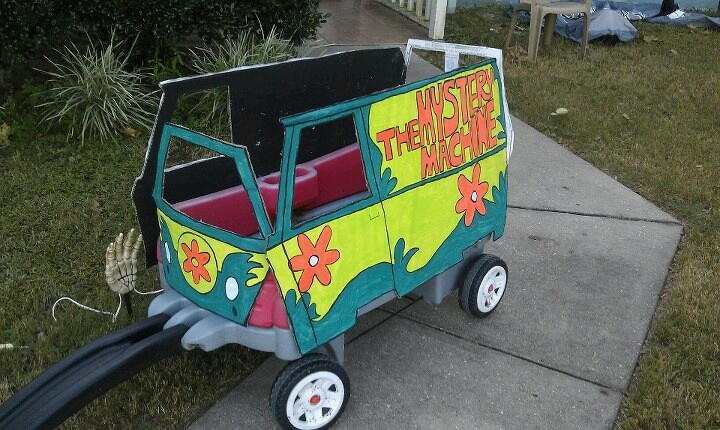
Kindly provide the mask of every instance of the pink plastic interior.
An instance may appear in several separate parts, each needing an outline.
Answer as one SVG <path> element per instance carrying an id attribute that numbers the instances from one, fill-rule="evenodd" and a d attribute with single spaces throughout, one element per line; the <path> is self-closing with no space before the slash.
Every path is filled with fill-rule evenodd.
<path id="1" fill-rule="evenodd" d="M 297 166 L 294 188 L 293 208 L 311 209 L 367 190 L 361 155 L 358 144 L 354 144 Z M 259 231 L 259 226 L 244 187 L 242 185 L 177 203 L 172 207 L 192 218 L 207 224 L 244 236 L 249 236 Z M 287 315 L 274 276 L 268 271 L 248 321 L 249 326 L 288 328 Z M 271 222 L 276 218 L 280 174 L 276 172 L 258 179 L 258 186 Z M 158 244 L 158 261 L 162 261 L 160 248 Z"/>
<path id="2" fill-rule="evenodd" d="M 342 198 L 367 190 L 367 188 L 359 146 L 354 144 L 297 166 L 294 189 L 293 208 L 311 209 Z M 249 236 L 260 230 L 244 186 L 240 185 L 231 188 L 177 203 L 174 208 L 196 220 L 244 236 Z M 276 172 L 258 179 L 258 186 L 269 216 L 272 223 L 276 214 L 280 173 Z"/>
<path id="3" fill-rule="evenodd" d="M 257 297 L 247 322 L 248 326 L 267 328 L 274 326 L 285 329 L 289 328 L 288 317 L 281 297 L 280 292 L 273 274 L 269 271 Z"/>
<path id="4" fill-rule="evenodd" d="M 172 207 L 198 221 L 244 236 L 249 236 L 259 231 L 259 225 L 251 207 L 250 201 L 244 186 L 240 185 L 231 188 L 177 203 Z"/>
<path id="5" fill-rule="evenodd" d="M 319 181 L 317 172 L 313 167 L 306 165 L 298 165 L 295 169 L 295 179 L 293 197 L 293 209 L 312 207 L 319 193 Z M 278 197 L 279 191 L 280 174 L 277 172 L 258 179 L 258 186 L 267 211 L 270 218 L 274 219 L 277 212 Z"/>
<path id="6" fill-rule="evenodd" d="M 333 201 L 368 190 L 358 143 L 354 144 L 302 164 L 316 169 L 319 189 L 317 196 L 308 208 L 318 207 Z"/>

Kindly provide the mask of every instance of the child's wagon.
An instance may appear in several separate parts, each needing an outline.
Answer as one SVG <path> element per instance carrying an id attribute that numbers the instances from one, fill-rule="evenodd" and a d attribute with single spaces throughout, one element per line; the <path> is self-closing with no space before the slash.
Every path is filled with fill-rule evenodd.
<path id="1" fill-rule="evenodd" d="M 457 288 L 460 307 L 479 318 L 493 311 L 504 294 L 508 268 L 500 258 L 482 253 L 485 242 L 503 235 L 507 203 L 507 162 L 513 140 L 498 57 L 417 82 L 405 85 L 406 62 L 399 48 L 354 51 L 162 82 L 163 96 L 142 171 L 132 193 L 145 242 L 147 265 L 158 264 L 163 293 L 150 304 L 149 319 L 99 339 L 55 365 L 0 407 L 0 426 L 37 428 L 55 425 L 106 390 L 149 365 L 183 348 L 210 351 L 232 342 L 272 353 L 290 362 L 275 380 L 269 401 L 275 417 L 285 429 L 316 429 L 328 427 L 340 416 L 350 397 L 349 379 L 341 365 L 344 358 L 344 333 L 354 326 L 359 316 L 408 293 L 437 304 Z M 230 138 L 212 137 L 173 123 L 174 113 L 181 97 L 218 88 L 228 92 Z M 450 46 L 452 63 L 461 47 Z M 437 45 L 417 42 L 427 49 Z"/>
<path id="2" fill-rule="evenodd" d="M 322 428 L 338 418 L 349 398 L 348 378 L 342 368 L 343 334 L 355 324 L 357 317 L 393 299 L 413 292 L 436 304 L 458 286 L 461 308 L 479 317 L 490 313 L 502 298 L 507 278 L 507 266 L 499 258 L 481 253 L 486 240 L 503 234 L 506 210 L 508 145 L 506 129 L 508 120 L 497 62 L 487 61 L 407 85 L 396 86 L 404 79 L 405 69 L 399 49 L 344 53 L 327 57 L 164 83 L 164 101 L 182 93 L 219 86 L 229 87 L 234 143 L 227 143 L 172 124 L 160 117 L 148 155 L 148 164 L 134 192 L 146 240 L 155 247 L 165 293 L 151 304 L 150 313 L 174 314 L 167 325 L 184 324 L 192 326 L 182 339 L 184 347 L 211 350 L 228 343 L 240 343 L 294 361 L 283 370 L 272 389 L 271 406 L 279 422 L 287 428 Z M 203 158 L 171 167 L 173 151 L 187 145 L 200 149 Z M 260 107 L 245 99 L 247 85 L 259 91 L 280 85 L 284 98 L 271 93 Z M 244 134 L 260 115 L 266 128 Z M 323 91 L 306 91 L 307 80 L 322 84 Z M 303 73 L 286 71 L 282 68 L 304 68 Z M 301 106 L 285 106 L 288 97 Z M 298 101 L 296 91 L 306 100 Z"/>

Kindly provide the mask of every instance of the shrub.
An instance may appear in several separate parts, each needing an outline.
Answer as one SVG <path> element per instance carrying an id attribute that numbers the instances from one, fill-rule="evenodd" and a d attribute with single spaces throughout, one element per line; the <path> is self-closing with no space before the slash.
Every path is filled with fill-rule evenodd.
<path id="1" fill-rule="evenodd" d="M 121 42 L 115 42 L 113 36 L 105 48 L 91 41 L 83 54 L 74 43 L 65 47 L 63 51 L 58 51 L 61 57 L 60 61 L 51 61 L 54 71 L 42 71 L 52 77 L 49 81 L 50 88 L 46 94 L 46 102 L 37 106 L 44 111 L 43 120 L 53 124 L 68 124 L 68 138 L 79 137 L 82 143 L 88 138 L 99 137 L 101 142 L 114 136 L 116 131 L 125 128 L 140 127 L 147 128 L 151 127 L 156 105 L 153 95 L 145 90 L 141 84 L 142 80 L 151 76 L 147 73 L 125 70 L 132 47 L 124 57 L 119 52 Z"/>
<path id="2" fill-rule="evenodd" d="M 275 26 L 266 34 L 261 32 L 259 37 L 254 35 L 250 30 L 242 31 L 235 37 L 226 39 L 221 43 L 216 43 L 211 47 L 191 50 L 191 69 L 200 74 L 222 71 L 237 67 L 283 61 L 295 57 L 297 53 L 291 41 L 280 37 Z M 205 113 L 204 124 L 216 128 L 229 120 L 227 90 L 215 89 L 203 92 L 194 110 L 199 110 Z M 217 133 L 217 129 L 212 131 Z"/>
<path id="3" fill-rule="evenodd" d="M 70 26 L 70 18 L 67 13 L 64 13 L 58 1 L 48 0 L 19 1 L 15 0 L 0 0 L 0 10 L 2 10 L 2 19 L 0 19 L 0 64 L 11 64 L 18 60 L 23 61 L 33 57 L 36 52 L 44 47 L 51 46 L 57 40 L 57 36 L 65 33 Z"/>
<path id="4" fill-rule="evenodd" d="M 319 0 L 294 1 L 286 0 L 132 0 L 118 1 L 96 0 L 0 0 L 0 8 L 8 17 L 0 21 L 0 61 L 6 64 L 42 53 L 58 41 L 71 40 L 84 31 L 107 43 L 112 28 L 118 40 L 128 42 L 137 38 L 136 52 L 141 62 L 164 57 L 167 48 L 199 37 L 206 41 L 230 36 L 242 30 L 256 31 L 276 25 L 280 35 L 296 44 L 307 38 L 313 37 L 324 16 L 318 10 Z"/>

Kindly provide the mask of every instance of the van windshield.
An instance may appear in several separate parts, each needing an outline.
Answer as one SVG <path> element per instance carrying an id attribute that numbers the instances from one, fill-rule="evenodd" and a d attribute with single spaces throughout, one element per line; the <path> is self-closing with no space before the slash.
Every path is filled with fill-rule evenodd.
<path id="1" fill-rule="evenodd" d="M 162 195 L 163 200 L 174 209 L 196 221 L 240 236 L 262 238 L 262 234 L 254 212 L 250 197 L 233 158 L 196 144 L 177 136 L 171 136 L 165 161 Z"/>

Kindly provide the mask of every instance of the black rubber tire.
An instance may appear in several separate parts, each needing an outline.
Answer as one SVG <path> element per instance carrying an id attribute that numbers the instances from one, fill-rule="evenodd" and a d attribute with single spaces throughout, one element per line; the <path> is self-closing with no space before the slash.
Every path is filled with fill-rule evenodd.
<path id="1" fill-rule="evenodd" d="M 290 363 L 283 369 L 277 377 L 273 385 L 270 396 L 270 407 L 276 420 L 284 430 L 296 430 L 297 428 L 290 422 L 289 418 L 286 414 L 286 406 L 292 391 L 298 383 L 307 376 L 317 372 L 326 371 L 337 375 L 343 384 L 344 396 L 340 409 L 336 413 L 332 420 L 317 429 L 325 429 L 330 427 L 342 414 L 350 398 L 350 384 L 347 374 L 341 365 L 335 361 L 321 354 L 313 354 L 301 358 Z"/>
<path id="2" fill-rule="evenodd" d="M 507 264 L 499 257 L 489 254 L 482 254 L 473 264 L 467 274 L 463 283 L 460 287 L 458 293 L 458 299 L 460 307 L 466 312 L 476 317 L 481 318 L 485 317 L 492 313 L 499 305 L 504 295 L 507 284 L 508 274 Z M 506 284 L 499 299 L 497 304 L 489 311 L 483 311 L 479 308 L 477 299 L 479 290 L 483 279 L 487 273 L 497 266 L 504 268 L 506 279 Z"/>

